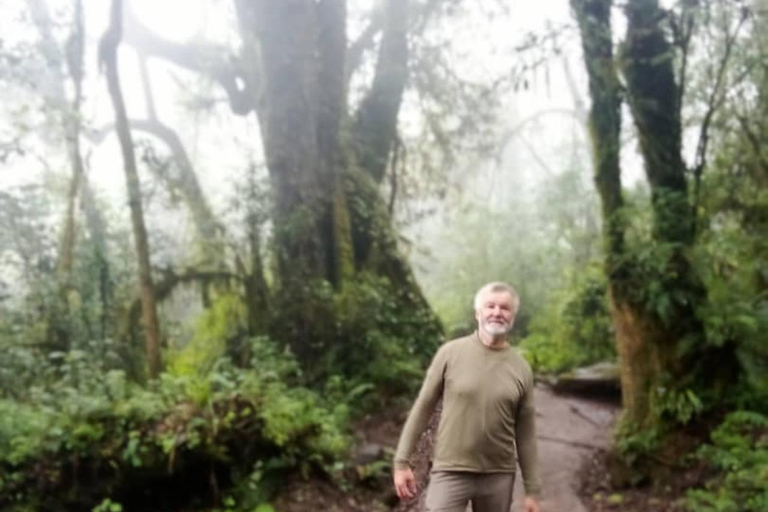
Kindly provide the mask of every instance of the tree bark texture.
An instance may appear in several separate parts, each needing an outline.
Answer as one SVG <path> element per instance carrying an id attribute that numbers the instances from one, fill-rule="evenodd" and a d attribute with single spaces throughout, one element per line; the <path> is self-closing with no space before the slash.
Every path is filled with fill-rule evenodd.
<path id="1" fill-rule="evenodd" d="M 582 46 L 589 79 L 589 89 L 592 103 L 588 116 L 588 124 L 591 138 L 596 187 L 601 198 L 602 214 L 604 221 L 604 244 L 607 261 L 607 269 L 609 276 L 619 272 L 620 266 L 618 259 L 624 252 L 624 227 L 621 210 L 623 205 L 620 170 L 620 149 L 621 103 L 620 86 L 613 53 L 612 30 L 610 21 L 612 0 L 570 0 L 577 19 L 582 38 Z"/>
<path id="2" fill-rule="evenodd" d="M 407 0 L 390 0 L 384 16 L 384 27 L 374 80 L 357 113 L 354 134 L 355 151 L 358 162 L 374 179 L 378 184 L 382 181 L 389 159 L 397 128 L 397 120 L 408 73 L 408 44 L 407 40 L 408 4 Z"/>
<path id="3" fill-rule="evenodd" d="M 570 0 L 580 31 L 592 102 L 589 114 L 589 123 L 595 169 L 595 183 L 601 199 L 604 230 L 605 267 L 609 280 L 609 301 L 620 361 L 624 419 L 631 425 L 641 429 L 654 423 L 654 387 L 664 375 L 677 373 L 676 348 L 685 331 L 676 328 L 654 314 L 642 300 L 637 300 L 637 291 L 648 286 L 644 276 L 636 272 L 634 261 L 625 244 L 625 227 L 622 210 L 623 204 L 620 173 L 620 126 L 621 93 L 613 51 L 611 19 L 612 0 Z M 683 178 L 682 199 L 687 202 L 678 134 L 677 157 L 667 156 L 681 165 L 674 170 L 656 170 L 656 149 L 652 155 L 644 153 L 651 183 L 655 191 L 659 186 L 658 174 L 678 174 Z M 674 96 L 671 83 L 664 88 L 646 91 L 645 103 L 654 104 L 658 93 L 660 104 Z M 675 110 L 668 105 L 663 112 L 654 112 L 655 116 L 665 117 L 671 131 L 679 130 L 679 120 L 668 118 Z M 667 242 L 670 235 L 655 228 L 654 243 Z M 669 204 L 653 198 L 654 211 Z M 637 124 L 642 138 L 649 127 L 643 122 Z M 693 311 L 681 309 L 676 313 L 693 315 Z M 671 286 L 666 293 L 674 293 L 678 290 Z M 654 39 L 654 48 L 664 47 Z M 667 218 L 670 214 L 664 209 L 661 217 Z M 675 211 L 687 215 L 688 208 Z M 662 183 L 674 183 L 674 180 L 661 180 Z M 655 138 L 645 138 L 646 145 Z M 640 115 L 652 115 L 644 110 Z M 672 79 L 672 75 L 661 74 Z"/>
<path id="4" fill-rule="evenodd" d="M 288 340 L 301 360 L 311 361 L 316 338 L 327 335 L 336 323 L 327 298 L 317 298 L 317 291 L 327 282 L 338 292 L 355 279 L 357 271 L 371 272 L 389 277 L 404 311 L 413 311 L 416 305 L 432 329 L 438 323 L 429 309 L 405 259 L 399 253 L 391 219 L 377 188 L 388 162 L 396 134 L 397 119 L 407 76 L 407 0 L 385 0 L 382 22 L 374 24 L 373 32 L 382 30 L 374 81 L 357 114 L 349 115 L 347 104 L 347 70 L 346 0 L 234 0 L 242 45 L 237 56 L 228 56 L 228 50 L 202 43 L 184 45 L 167 41 L 151 33 L 135 19 L 129 19 L 128 40 L 145 55 L 161 57 L 209 76 L 225 90 L 235 114 L 257 113 L 271 186 L 275 278 L 270 300 L 273 311 L 286 314 L 272 331 L 279 339 Z"/>
<path id="5" fill-rule="evenodd" d="M 328 312 L 311 294 L 312 283 L 328 281 L 339 290 L 360 269 L 386 270 L 385 274 L 406 289 L 405 296 L 414 298 L 409 302 L 427 305 L 405 262 L 397 251 L 390 220 L 374 182 L 361 188 L 365 174 L 382 176 L 395 135 L 395 127 L 405 79 L 406 48 L 405 43 L 405 0 L 390 0 L 391 28 L 382 37 L 378 70 L 374 83 L 368 96 L 363 102 L 353 137 L 356 141 L 354 156 L 349 143 L 345 71 L 347 50 L 345 1 L 340 0 L 268 2 L 237 2 L 243 41 L 259 45 L 246 53 L 260 57 L 260 72 L 258 95 L 254 101 L 259 118 L 274 198 L 275 241 L 281 310 L 289 304 L 302 313 L 293 315 L 291 338 L 298 356 L 306 356 L 317 325 L 328 321 L 320 317 Z M 374 263 L 371 249 L 375 239 L 379 241 Z M 362 140 L 371 151 L 362 153 Z M 389 73 L 399 66 L 396 76 Z M 360 158 L 357 166 L 352 156 Z"/>
<path id="6" fill-rule="evenodd" d="M 49 337 L 56 349 L 67 350 L 70 345 L 69 334 L 67 324 L 70 312 L 70 293 L 73 289 L 72 272 L 77 234 L 77 206 L 85 171 L 80 143 L 81 122 L 82 84 L 84 72 L 84 23 L 82 1 L 76 0 L 74 7 L 73 29 L 63 53 L 53 35 L 53 26 L 48 5 L 44 0 L 28 0 L 28 8 L 41 37 L 41 50 L 48 61 L 53 74 L 52 87 L 45 100 L 52 113 L 60 124 L 72 173 L 69 183 L 57 264 L 58 294 L 48 322 Z M 71 102 L 67 99 L 66 88 L 67 79 L 62 69 L 65 65 L 74 86 L 74 97 Z"/>
<path id="7" fill-rule="evenodd" d="M 82 100 L 82 89 L 84 38 L 83 8 L 80 1 L 75 2 L 74 30 L 69 38 L 65 55 L 61 50 L 53 35 L 52 23 L 48 5 L 44 0 L 28 0 L 28 8 L 42 38 L 41 48 L 45 57 L 50 63 L 54 75 L 53 86 L 45 102 L 59 117 L 72 173 L 68 189 L 63 232 L 59 249 L 58 270 L 59 278 L 66 285 L 70 281 L 76 233 L 76 216 L 77 202 L 84 169 L 79 140 L 80 130 L 80 107 Z M 66 78 L 62 70 L 65 65 L 73 81 L 75 94 L 70 104 L 66 92 Z"/>
<path id="8" fill-rule="evenodd" d="M 154 379 L 159 376 L 161 369 L 161 356 L 160 329 L 154 290 L 151 273 L 149 248 L 143 212 L 140 181 L 138 175 L 133 143 L 119 80 L 117 52 L 122 36 L 122 0 L 113 0 L 111 7 L 110 24 L 99 45 L 99 56 L 106 73 L 108 87 L 116 118 L 116 128 L 122 152 L 131 218 L 138 261 L 141 304 L 146 340 L 146 351 L 150 378 Z"/>
<path id="9" fill-rule="evenodd" d="M 628 23 L 624 59 L 624 73 L 626 77 L 629 103 L 638 132 L 641 151 L 652 193 L 654 238 L 660 241 L 690 245 L 693 241 L 693 220 L 688 200 L 687 182 L 685 176 L 686 167 L 681 154 L 681 124 L 679 104 L 679 86 L 676 82 L 674 71 L 674 50 L 667 38 L 662 25 L 664 17 L 657 0 L 629 0 L 626 9 Z"/>
<path id="10" fill-rule="evenodd" d="M 706 293 L 690 262 L 688 252 L 694 241 L 694 217 L 689 203 L 686 168 L 682 155 L 679 84 L 674 80 L 674 51 L 662 26 L 663 14 L 656 0 L 630 0 L 626 10 L 628 22 L 625 52 L 623 59 L 627 86 L 627 95 L 639 137 L 640 147 L 651 192 L 653 219 L 653 239 L 656 244 L 670 248 L 662 283 L 665 295 L 670 301 L 664 318 L 669 336 L 666 343 L 676 344 L 684 337 L 691 336 L 703 340 L 703 328 L 694 308 L 704 300 Z M 675 352 L 670 348 L 664 352 Z"/>

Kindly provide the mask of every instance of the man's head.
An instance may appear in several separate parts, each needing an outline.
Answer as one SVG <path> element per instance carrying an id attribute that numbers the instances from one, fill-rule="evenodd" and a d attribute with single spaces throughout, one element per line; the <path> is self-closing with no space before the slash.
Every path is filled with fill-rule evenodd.
<path id="1" fill-rule="evenodd" d="M 502 282 L 493 282 L 485 285 L 479 289 L 475 296 L 474 301 L 475 316 L 477 320 L 479 329 L 492 336 L 498 336 L 506 334 L 512 329 L 519 306 L 520 300 L 518 294 L 512 286 Z"/>

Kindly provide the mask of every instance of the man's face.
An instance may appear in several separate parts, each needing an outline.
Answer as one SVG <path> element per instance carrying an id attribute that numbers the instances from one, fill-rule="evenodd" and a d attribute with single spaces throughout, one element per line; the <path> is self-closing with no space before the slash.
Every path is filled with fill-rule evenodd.
<path id="1" fill-rule="evenodd" d="M 511 293 L 503 292 L 491 292 L 487 293 L 483 296 L 480 304 L 480 308 L 476 311 L 475 315 L 478 322 L 478 328 L 492 336 L 497 336 L 506 334 L 512 329 L 516 313 L 513 300 Z"/>

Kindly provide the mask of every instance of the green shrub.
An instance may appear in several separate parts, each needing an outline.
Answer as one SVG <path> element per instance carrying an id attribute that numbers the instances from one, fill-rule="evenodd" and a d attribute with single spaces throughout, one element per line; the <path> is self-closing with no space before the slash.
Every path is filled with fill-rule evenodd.
<path id="1" fill-rule="evenodd" d="M 523 339 L 520 346 L 536 371 L 559 372 L 568 370 L 577 366 L 615 358 L 615 350 L 606 294 L 607 284 L 600 268 L 596 266 L 589 268 L 573 280 L 571 286 L 555 293 L 546 307 L 532 322 L 529 336 Z"/>
<path id="2" fill-rule="evenodd" d="M 236 487 L 239 478 L 252 478 L 256 463 L 260 469 L 258 483 L 265 487 L 288 472 L 328 468 L 345 450 L 349 441 L 345 432 L 348 411 L 342 406 L 331 407 L 317 392 L 295 385 L 296 361 L 266 338 L 249 340 L 253 359 L 249 368 L 237 368 L 226 357 L 216 361 L 207 374 L 179 375 L 166 374 L 146 388 L 128 382 L 121 370 L 102 371 L 101 366 L 91 367 L 83 354 L 69 353 L 61 366 L 69 366 L 58 381 L 31 389 L 25 401 L 0 399 L 0 507 L 20 508 L 34 503 L 42 509 L 55 510 L 96 506 L 108 497 L 122 504 L 125 510 L 137 508 L 129 489 L 140 484 L 146 493 L 164 494 L 167 482 L 190 480 L 206 483 L 212 471 L 220 481 Z M 208 390 L 204 395 L 198 393 L 199 388 Z"/>
<path id="3" fill-rule="evenodd" d="M 711 444 L 705 445 L 699 449 L 697 456 L 716 473 L 703 488 L 688 491 L 686 503 L 690 512 L 762 512 L 768 509 L 768 417 L 755 412 L 737 411 L 728 415 L 723 423 L 711 433 Z"/>
<path id="4" fill-rule="evenodd" d="M 336 312 L 335 338 L 327 347 L 319 364 L 326 369 L 323 380 L 335 387 L 334 392 L 362 411 L 385 404 L 402 397 L 411 399 L 423 376 L 424 368 L 436 351 L 441 341 L 440 326 L 434 322 L 428 309 L 403 311 L 397 290 L 385 279 L 371 275 L 361 274 L 354 283 L 348 283 L 333 299 L 333 308 Z M 331 380 L 335 375 L 337 379 L 333 384 Z"/>

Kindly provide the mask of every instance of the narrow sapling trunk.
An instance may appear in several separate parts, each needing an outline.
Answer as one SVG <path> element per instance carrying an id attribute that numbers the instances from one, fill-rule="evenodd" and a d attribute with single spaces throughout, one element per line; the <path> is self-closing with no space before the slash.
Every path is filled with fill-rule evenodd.
<path id="1" fill-rule="evenodd" d="M 122 37 L 122 0 L 112 0 L 110 25 L 101 40 L 99 49 L 100 61 L 106 72 L 109 91 L 116 118 L 116 129 L 122 151 L 130 211 L 138 260 L 141 304 L 146 338 L 146 350 L 150 378 L 157 378 L 161 370 L 160 333 L 154 289 L 151 273 L 148 243 L 141 198 L 141 189 L 138 175 L 133 143 L 120 85 L 118 71 L 117 50 Z"/>

